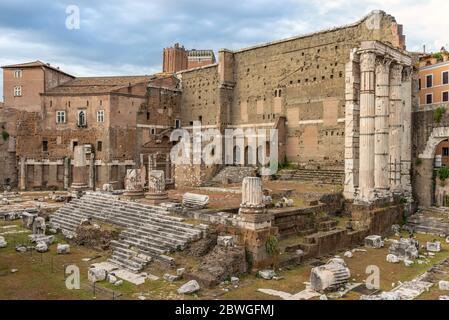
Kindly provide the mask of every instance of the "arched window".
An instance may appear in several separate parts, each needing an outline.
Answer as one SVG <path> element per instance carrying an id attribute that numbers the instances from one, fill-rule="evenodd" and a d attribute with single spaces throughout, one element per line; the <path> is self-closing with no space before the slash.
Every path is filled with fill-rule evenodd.
<path id="1" fill-rule="evenodd" d="M 78 126 L 82 127 L 86 126 L 86 112 L 84 110 L 80 110 L 82 111 L 79 111 L 78 116 Z"/>

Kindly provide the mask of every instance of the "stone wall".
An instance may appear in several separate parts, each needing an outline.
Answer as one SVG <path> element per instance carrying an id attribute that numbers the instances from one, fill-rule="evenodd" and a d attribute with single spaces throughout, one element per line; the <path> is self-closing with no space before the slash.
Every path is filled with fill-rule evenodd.
<path id="1" fill-rule="evenodd" d="M 182 107 L 182 121 L 186 125 L 202 116 L 203 124 L 214 124 L 218 105 L 222 114 L 221 119 L 228 118 L 231 126 L 247 126 L 265 124 L 271 126 L 281 115 L 287 118 L 286 143 L 287 160 L 310 166 L 328 166 L 342 169 L 344 160 L 344 143 L 345 67 L 351 50 L 359 45 L 362 40 L 377 40 L 386 42 L 398 48 L 404 48 L 404 38 L 401 26 L 397 25 L 394 18 L 382 12 L 373 12 L 362 20 L 354 24 L 313 34 L 269 43 L 235 51 L 224 50 L 219 53 L 219 67 L 213 66 L 191 70 L 180 74 L 183 92 Z M 226 101 L 223 96 L 224 86 L 230 92 Z"/>

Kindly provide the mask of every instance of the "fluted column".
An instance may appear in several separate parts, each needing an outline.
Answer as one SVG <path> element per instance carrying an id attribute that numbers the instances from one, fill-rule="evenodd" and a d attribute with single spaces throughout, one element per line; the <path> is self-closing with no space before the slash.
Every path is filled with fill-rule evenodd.
<path id="1" fill-rule="evenodd" d="M 375 140 L 374 175 L 375 189 L 384 196 L 389 186 L 388 155 L 389 157 L 389 77 L 391 60 L 379 59 L 376 66 L 376 99 L 375 122 Z"/>
<path id="2" fill-rule="evenodd" d="M 360 102 L 360 152 L 359 175 L 359 197 L 361 200 L 370 201 L 373 195 L 374 181 L 374 143 L 375 121 L 375 68 L 376 54 L 372 52 L 366 51 L 361 54 L 361 79 Z"/>
<path id="3" fill-rule="evenodd" d="M 403 129 L 401 145 L 401 185 L 407 196 L 412 197 L 411 176 L 410 178 L 411 170 L 411 163 L 412 159 L 411 150 L 411 134 L 412 112 L 412 67 L 408 67 L 403 70 L 402 93 L 403 106 L 402 119 Z"/>
<path id="4" fill-rule="evenodd" d="M 360 109 L 359 102 L 360 80 L 360 56 L 356 53 L 357 49 L 354 49 L 350 54 L 350 60 L 346 65 L 345 69 L 346 73 L 345 98 L 345 170 L 344 193 L 346 199 L 354 199 L 355 191 L 359 183 L 359 117 Z"/>
<path id="5" fill-rule="evenodd" d="M 389 128 L 389 143 L 390 155 L 389 159 L 390 179 L 390 187 L 392 191 L 399 192 L 401 191 L 401 137 L 403 129 L 402 122 L 402 110 L 403 112 L 401 89 L 402 75 L 403 65 L 395 64 L 391 67 L 390 82 L 390 105 Z"/>
<path id="6" fill-rule="evenodd" d="M 240 213 L 263 213 L 265 206 L 263 202 L 262 183 L 261 178 L 257 177 L 244 177 L 242 184 L 242 201 L 240 207 Z"/>
<path id="7" fill-rule="evenodd" d="M 26 159 L 25 157 L 21 157 L 20 162 L 20 190 L 26 190 L 26 182 L 27 178 L 26 173 Z"/>

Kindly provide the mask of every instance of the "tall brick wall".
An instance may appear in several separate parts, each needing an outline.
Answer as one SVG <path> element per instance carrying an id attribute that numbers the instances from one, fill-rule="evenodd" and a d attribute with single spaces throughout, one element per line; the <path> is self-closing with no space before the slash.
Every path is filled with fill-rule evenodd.
<path id="1" fill-rule="evenodd" d="M 272 124 L 281 116 L 285 116 L 287 120 L 286 137 L 287 159 L 305 166 L 319 167 L 343 168 L 344 158 L 344 91 L 345 85 L 344 70 L 351 49 L 358 46 L 363 40 L 378 40 L 390 43 L 403 49 L 404 39 L 401 26 L 397 25 L 394 18 L 382 12 L 374 12 L 359 22 L 354 24 L 305 36 L 278 41 L 232 52 L 228 51 L 220 52 L 218 67 L 201 68 L 181 73 L 183 95 L 182 102 L 182 119 L 184 124 L 197 119 L 201 114 L 204 124 L 214 124 L 215 112 L 224 102 L 219 98 L 223 90 L 218 90 L 218 86 L 231 83 L 232 88 L 229 110 L 221 110 L 225 114 L 229 114 L 231 125 Z M 217 75 L 220 82 L 216 82 Z"/>

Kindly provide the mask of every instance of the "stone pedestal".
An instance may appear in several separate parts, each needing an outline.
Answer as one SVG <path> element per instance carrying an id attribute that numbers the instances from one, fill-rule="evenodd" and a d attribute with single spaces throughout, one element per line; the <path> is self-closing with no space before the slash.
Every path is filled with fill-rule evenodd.
<path id="1" fill-rule="evenodd" d="M 167 201 L 168 195 L 165 189 L 165 178 L 164 171 L 160 170 L 151 170 L 148 174 L 148 191 L 145 195 L 145 198 L 149 200 L 150 203 L 154 204 L 158 204 Z"/>
<path id="2" fill-rule="evenodd" d="M 123 197 L 130 199 L 134 199 L 141 198 L 144 196 L 143 185 L 141 178 L 141 170 L 139 169 L 128 169 L 126 174 L 125 181 L 125 192 L 123 193 Z"/>
<path id="3" fill-rule="evenodd" d="M 71 189 L 75 191 L 80 191 L 88 189 L 88 171 L 85 150 L 84 146 L 76 146 L 74 150 L 73 172 Z"/>

